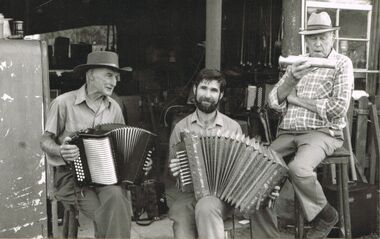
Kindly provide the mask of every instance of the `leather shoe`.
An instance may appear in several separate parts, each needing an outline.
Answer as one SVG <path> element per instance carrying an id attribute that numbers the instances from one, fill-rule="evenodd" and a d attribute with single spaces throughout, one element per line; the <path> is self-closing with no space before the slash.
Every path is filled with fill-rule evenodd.
<path id="1" fill-rule="evenodd" d="M 331 210 L 333 210 L 335 215 L 334 219 L 330 222 L 327 222 L 322 219 L 317 217 L 314 221 L 312 226 L 309 230 L 306 235 L 306 238 L 311 239 L 319 239 L 326 238 L 327 236 L 334 226 L 338 221 L 339 217 L 338 213 L 335 208 L 331 207 L 330 211 Z"/>

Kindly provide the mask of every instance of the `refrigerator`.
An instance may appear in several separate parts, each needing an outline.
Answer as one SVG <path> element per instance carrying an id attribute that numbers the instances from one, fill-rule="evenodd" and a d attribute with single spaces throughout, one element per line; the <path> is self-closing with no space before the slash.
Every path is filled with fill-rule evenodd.
<path id="1" fill-rule="evenodd" d="M 41 41 L 13 40 L 0 40 L 0 175 L 1 179 L 0 188 L 0 238 L 46 238 L 48 234 L 46 162 L 44 155 L 39 146 L 39 141 L 44 128 L 44 117 L 49 100 L 48 60 L 46 43 Z"/>

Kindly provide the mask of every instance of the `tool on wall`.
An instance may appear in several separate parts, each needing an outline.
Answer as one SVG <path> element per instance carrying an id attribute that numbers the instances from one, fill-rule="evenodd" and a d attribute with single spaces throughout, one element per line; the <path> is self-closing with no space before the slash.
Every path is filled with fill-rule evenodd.
<path id="1" fill-rule="evenodd" d="M 245 45 L 244 47 L 245 41 L 245 37 L 246 31 L 245 27 L 246 23 L 246 8 L 247 0 L 244 0 L 243 4 L 242 21 L 242 26 L 241 39 L 240 56 L 240 64 L 241 66 L 245 66 L 245 60 L 246 60 L 244 56 L 245 52 Z"/>
<path id="2" fill-rule="evenodd" d="M 281 17 L 281 21 L 280 25 L 278 29 L 277 35 L 277 39 L 274 44 L 275 49 L 273 50 L 275 50 L 274 54 L 279 53 L 280 56 L 281 52 L 282 43 L 283 35 L 283 29 L 284 19 L 285 18 Z"/>
<path id="3" fill-rule="evenodd" d="M 273 11 L 272 0 L 269 0 L 269 42 L 268 46 L 269 50 L 268 55 L 269 53 L 268 60 L 268 67 L 271 68 L 272 68 L 272 22 L 273 24 L 272 19 Z"/>

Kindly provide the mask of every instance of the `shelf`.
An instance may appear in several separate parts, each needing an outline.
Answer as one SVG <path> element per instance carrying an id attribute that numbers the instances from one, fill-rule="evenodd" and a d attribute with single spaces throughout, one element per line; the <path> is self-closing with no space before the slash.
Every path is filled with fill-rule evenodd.
<path id="1" fill-rule="evenodd" d="M 62 76 L 62 73 L 69 72 L 70 72 L 70 73 L 74 71 L 71 69 L 51 69 L 50 68 L 49 73 L 54 73 L 58 76 Z"/>

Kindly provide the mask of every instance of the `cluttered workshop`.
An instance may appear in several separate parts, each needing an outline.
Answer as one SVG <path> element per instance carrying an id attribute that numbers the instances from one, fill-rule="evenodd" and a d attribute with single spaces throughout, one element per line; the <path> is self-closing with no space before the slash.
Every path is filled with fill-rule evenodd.
<path id="1" fill-rule="evenodd" d="M 257 224 L 251 215 L 265 206 L 275 208 L 278 227 L 277 238 L 320 238 L 308 237 L 314 225 L 307 212 L 310 205 L 304 204 L 301 190 L 295 186 L 297 173 L 288 173 L 293 167 L 288 162 L 299 157 L 303 145 L 312 144 L 314 140 L 292 144 L 297 149 L 287 156 L 275 150 L 279 137 L 286 135 L 302 135 L 309 130 L 316 133 L 326 121 L 327 136 L 342 143 L 329 153 L 324 149 L 324 159 L 313 166 L 313 174 L 322 187 L 325 201 L 339 214 L 324 238 L 378 238 L 380 234 L 380 77 L 380 1 L 370 0 L 138 0 L 0 0 L 0 159 L 2 182 L 0 186 L 0 238 L 90 238 L 125 237 L 118 234 L 107 234 L 100 224 L 80 209 L 82 201 L 77 198 L 70 205 L 56 195 L 62 179 L 58 178 L 61 166 L 71 170 L 75 178 L 75 196 L 84 197 L 82 187 L 103 191 L 110 185 L 123 185 L 131 203 L 125 214 L 129 216 L 127 238 L 182 238 L 187 234 L 179 234 L 172 210 L 189 177 L 197 201 L 213 195 L 236 209 L 224 222 L 224 238 L 260 238 L 256 232 Z M 116 178 L 96 181 L 98 171 L 92 172 L 91 160 L 107 153 L 118 159 L 110 159 Z M 212 127 L 227 127 L 229 131 L 224 133 L 192 135 L 193 127 L 206 127 L 200 118 L 211 116 Z M 173 154 L 181 160 L 180 152 L 187 152 L 186 161 L 192 171 L 188 174 L 184 168 L 178 169 L 180 180 L 173 172 Z M 317 102 L 314 108 L 304 103 L 293 103 L 315 113 L 311 114 L 291 109 L 291 99 L 308 96 Z M 79 157 L 73 160 L 66 153 L 75 142 Z M 287 92 L 284 100 L 280 98 L 282 85 L 297 85 Z M 270 162 L 265 166 L 247 163 L 252 157 Z M 341 102 L 346 102 L 343 112 L 332 112 L 324 108 L 336 109 Z M 137 135 L 135 142 L 118 145 L 130 135 Z M 201 178 L 203 174 L 217 181 L 215 187 Z M 199 238 L 204 235 L 197 217 L 198 205 L 195 209 Z M 324 52 L 324 44 L 329 47 L 329 56 L 317 57 Z M 233 188 L 228 192 L 217 191 L 222 185 Z M 77 107 L 86 102 L 91 113 Z M 66 102 L 77 91 L 73 106 Z M 198 158 L 209 158 L 209 162 L 200 165 Z M 124 164 L 119 162 L 117 154 L 124 154 Z M 181 151 L 172 144 L 181 140 Z M 138 158 L 139 162 L 132 165 L 125 163 Z M 113 211 L 106 210 L 106 217 L 112 217 Z M 108 73 L 100 78 L 101 68 Z M 221 76 L 226 85 L 215 80 Z M 230 158 L 214 164 L 221 157 Z M 268 195 L 279 191 L 277 198 Z M 89 117 L 94 117 L 91 125 L 87 123 Z M 241 175 L 258 175 L 246 179 Z M 215 75 L 202 78 L 202 73 Z M 326 81 L 315 85 L 324 76 Z M 312 124 L 311 130 L 302 126 Z M 100 152 L 94 157 L 90 151 Z M 146 170 L 148 157 L 151 164 Z M 304 66 L 312 70 L 299 70 Z M 346 60 L 351 63 L 344 69 Z M 119 176 L 123 170 L 127 176 Z M 330 59 L 336 55 L 337 61 Z"/>

